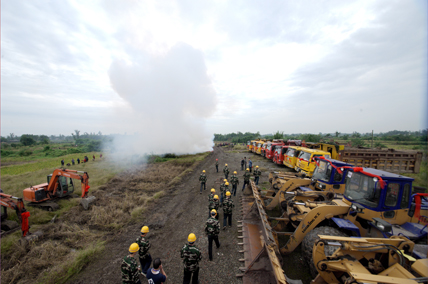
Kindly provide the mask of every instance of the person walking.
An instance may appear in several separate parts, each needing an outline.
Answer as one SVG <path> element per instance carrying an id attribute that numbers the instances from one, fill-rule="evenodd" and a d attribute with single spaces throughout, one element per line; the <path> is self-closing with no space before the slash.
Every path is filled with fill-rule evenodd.
<path id="1" fill-rule="evenodd" d="M 245 156 L 244 158 L 244 169 L 248 168 L 247 167 L 247 161 Z"/>
<path id="2" fill-rule="evenodd" d="M 215 165 L 217 173 L 218 173 L 218 169 L 219 163 L 217 158 L 216 161 Z"/>
<path id="3" fill-rule="evenodd" d="M 202 255 L 199 249 L 195 245 L 196 237 L 194 233 L 188 234 L 188 243 L 184 245 L 181 251 L 181 258 L 183 258 L 184 268 L 183 284 L 189 284 L 192 280 L 192 284 L 198 284 L 199 265 L 199 261 L 202 259 Z"/>
<path id="4" fill-rule="evenodd" d="M 125 256 L 122 261 L 121 267 L 122 281 L 123 284 L 141 284 L 141 282 L 138 276 L 140 268 L 139 268 L 137 263 L 134 257 L 137 251 L 139 251 L 139 247 L 137 243 L 134 243 L 130 245 L 129 250 L 129 255 Z"/>
<path id="5" fill-rule="evenodd" d="M 231 197 L 230 198 L 231 194 L 228 190 L 226 193 L 226 197 L 223 204 L 223 214 L 224 212 L 223 221 L 223 230 L 227 229 L 226 228 L 227 222 L 226 222 L 228 218 L 228 222 L 229 228 L 230 228 L 232 224 L 232 210 L 234 206 L 233 201 Z"/>
<path id="6" fill-rule="evenodd" d="M 241 161 L 241 171 L 244 170 L 244 162 L 245 164 L 244 157 Z"/>
<path id="7" fill-rule="evenodd" d="M 148 270 L 147 275 L 148 283 L 151 284 L 161 284 L 165 282 L 167 278 L 167 276 L 164 270 L 160 259 L 159 258 L 155 258 L 153 262 L 153 268 Z"/>
<path id="8" fill-rule="evenodd" d="M 220 244 L 218 238 L 218 236 L 220 232 L 220 224 L 217 218 L 215 218 L 217 214 L 217 210 L 216 209 L 212 209 L 210 213 L 210 217 L 209 218 L 206 222 L 205 231 L 207 234 L 208 238 L 208 242 L 209 260 L 211 261 L 213 260 L 212 251 L 212 246 L 213 240 L 215 243 L 218 250 L 220 248 Z"/>
<path id="9" fill-rule="evenodd" d="M 249 168 L 250 174 L 252 171 L 252 162 L 250 158 L 249 160 Z"/>
<path id="10" fill-rule="evenodd" d="M 75 161 L 73 157 L 71 161 L 73 166 L 74 164 L 75 166 Z"/>
<path id="11" fill-rule="evenodd" d="M 211 201 L 210 199 L 209 206 L 209 218 L 210 216 L 211 212 L 214 208 L 216 211 L 217 212 L 220 205 L 220 203 L 218 199 L 218 195 L 215 195 Z M 218 219 L 218 214 L 216 214 L 216 219 Z"/>
<path id="12" fill-rule="evenodd" d="M 199 180 L 201 183 L 200 190 L 200 194 L 202 194 L 202 189 L 203 187 L 205 191 L 206 189 L 206 184 L 207 178 L 205 174 L 205 170 L 203 170 L 201 176 L 200 174 Z"/>
<path id="13" fill-rule="evenodd" d="M 236 196 L 237 186 L 239 184 L 239 180 L 237 176 L 236 177 L 237 173 L 238 172 L 234 171 L 232 177 L 231 175 L 232 191 L 233 196 Z"/>
<path id="14" fill-rule="evenodd" d="M 250 177 L 249 168 L 247 168 L 246 171 L 243 176 L 244 178 L 244 182 L 242 190 L 243 191 L 246 185 L 249 185 Z"/>
<path id="15" fill-rule="evenodd" d="M 225 179 L 229 179 L 228 178 L 229 171 L 228 164 L 225 164 L 225 167 L 223 168 L 223 172 L 225 176 Z"/>
<path id="16" fill-rule="evenodd" d="M 224 181 L 220 186 L 220 194 L 221 192 L 220 199 L 220 206 L 223 202 L 224 195 L 225 191 L 224 190 L 225 184 L 227 181 L 227 179 L 224 179 Z"/>
<path id="17" fill-rule="evenodd" d="M 211 201 L 214 197 L 215 193 L 215 189 L 213 188 L 212 187 L 211 192 L 209 195 L 209 201 Z"/>
<path id="18" fill-rule="evenodd" d="M 136 242 L 139 246 L 139 258 L 141 266 L 141 270 L 143 275 L 146 276 L 147 272 L 150 267 L 152 260 L 152 258 L 149 252 L 148 252 L 151 246 L 151 245 L 147 239 L 146 241 L 147 232 L 148 234 L 149 230 L 148 226 L 143 226 L 141 229 L 141 234 L 136 240 Z"/>
<path id="19" fill-rule="evenodd" d="M 81 159 L 77 158 L 77 163 L 80 164 L 80 160 Z"/>
<path id="20" fill-rule="evenodd" d="M 261 172 L 259 169 L 259 166 L 256 166 L 256 168 L 254 172 L 255 180 L 255 184 L 258 185 L 259 178 L 262 173 Z"/>

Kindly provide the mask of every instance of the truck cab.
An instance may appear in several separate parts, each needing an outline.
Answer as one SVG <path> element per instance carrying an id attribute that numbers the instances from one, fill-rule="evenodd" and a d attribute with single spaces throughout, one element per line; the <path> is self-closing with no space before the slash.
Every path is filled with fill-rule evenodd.
<path id="1" fill-rule="evenodd" d="M 326 191 L 330 191 L 336 193 L 343 194 L 345 190 L 345 180 L 348 169 L 353 166 L 344 162 L 332 159 L 324 158 L 315 158 L 317 164 L 314 172 L 312 178 L 314 185 L 315 190 Z"/>
<path id="2" fill-rule="evenodd" d="M 312 176 L 316 166 L 316 162 L 315 162 L 314 158 L 318 157 L 331 158 L 330 153 L 328 152 L 312 149 L 304 148 L 300 153 L 296 161 L 296 165 L 294 169 L 298 172 L 302 172 L 305 176 L 310 177 Z"/>
<path id="3" fill-rule="evenodd" d="M 265 155 L 265 157 L 269 159 L 273 159 L 274 157 L 275 147 L 277 146 L 281 146 L 285 145 L 283 141 L 275 141 L 273 142 L 268 144 L 266 148 Z"/>
<path id="4" fill-rule="evenodd" d="M 294 169 L 296 165 L 297 159 L 300 154 L 300 152 L 306 147 L 294 146 L 289 146 L 289 147 L 284 155 L 283 162 L 284 165 L 290 168 Z"/>
<path id="5" fill-rule="evenodd" d="M 277 145 L 276 147 L 275 145 L 274 153 L 273 162 L 280 165 L 283 165 L 284 161 L 284 156 L 287 151 L 289 147 L 288 145 Z"/>

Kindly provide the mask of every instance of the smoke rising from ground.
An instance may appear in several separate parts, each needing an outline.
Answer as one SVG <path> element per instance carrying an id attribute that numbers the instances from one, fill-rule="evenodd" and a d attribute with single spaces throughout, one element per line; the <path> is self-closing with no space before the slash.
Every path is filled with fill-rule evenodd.
<path id="1" fill-rule="evenodd" d="M 118 59 L 113 61 L 109 70 L 109 76 L 112 87 L 123 100 L 127 101 L 127 106 L 117 110 L 119 115 L 118 119 L 123 125 L 124 131 L 131 135 L 117 135 L 110 146 L 122 157 L 132 155 L 173 153 L 180 154 L 194 153 L 212 150 L 213 142 L 213 133 L 208 133 L 205 128 L 205 120 L 214 113 L 216 106 L 216 93 L 208 76 L 202 52 L 201 52 L 186 44 L 181 43 L 175 45 L 163 55 L 153 56 L 142 52 L 129 60 Z"/>

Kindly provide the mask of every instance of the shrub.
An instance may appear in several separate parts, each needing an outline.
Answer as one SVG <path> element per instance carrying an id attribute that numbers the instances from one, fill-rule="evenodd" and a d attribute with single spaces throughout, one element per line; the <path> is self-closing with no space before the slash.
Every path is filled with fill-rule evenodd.
<path id="1" fill-rule="evenodd" d="M 28 149 L 21 149 L 18 153 L 19 156 L 29 156 L 34 152 Z"/>
<path id="2" fill-rule="evenodd" d="M 388 147 L 380 142 L 376 142 L 374 145 L 375 148 L 386 148 Z"/>
<path id="3" fill-rule="evenodd" d="M 11 155 L 15 153 L 12 151 L 5 150 L 1 149 L 1 156 L 6 157 L 6 156 L 10 156 Z"/>
<path id="4" fill-rule="evenodd" d="M 50 150 L 50 146 L 45 146 L 43 150 L 45 152 Z"/>
<path id="5" fill-rule="evenodd" d="M 367 146 L 367 145 L 363 139 L 359 138 L 352 138 L 351 141 L 352 147 L 363 147 Z"/>

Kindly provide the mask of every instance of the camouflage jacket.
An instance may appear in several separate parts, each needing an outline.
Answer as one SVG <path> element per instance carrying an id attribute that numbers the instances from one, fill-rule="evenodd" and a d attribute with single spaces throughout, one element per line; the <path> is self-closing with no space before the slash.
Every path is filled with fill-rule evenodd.
<path id="1" fill-rule="evenodd" d="M 218 199 L 216 200 L 212 199 L 211 201 L 210 199 L 209 206 L 209 210 L 212 211 L 210 210 L 215 209 L 217 211 L 219 207 L 219 203 L 220 204 Z"/>
<path id="2" fill-rule="evenodd" d="M 223 193 L 224 191 L 225 183 L 222 183 L 220 186 L 220 192 Z"/>
<path id="3" fill-rule="evenodd" d="M 223 201 L 223 212 L 226 214 L 231 214 L 232 212 L 232 208 L 234 207 L 233 200 L 229 197 L 227 198 Z"/>
<path id="4" fill-rule="evenodd" d="M 151 245 L 148 240 L 141 236 L 139 236 L 136 240 L 136 242 L 139 246 L 140 247 L 139 252 L 139 256 L 140 258 L 144 258 L 149 255 L 148 251 L 151 246 Z"/>
<path id="5" fill-rule="evenodd" d="M 231 182 L 234 186 L 235 185 L 239 184 L 239 182 L 238 178 L 235 174 L 231 176 Z"/>
<path id="6" fill-rule="evenodd" d="M 225 185 L 223 188 L 223 192 L 226 193 L 228 191 L 230 191 L 228 187 L 228 186 Z"/>
<path id="7" fill-rule="evenodd" d="M 123 284 L 132 284 L 136 283 L 139 279 L 138 274 L 138 266 L 136 260 L 132 257 L 128 255 L 124 257 L 121 265 L 122 281 Z"/>
<path id="8" fill-rule="evenodd" d="M 260 170 L 261 169 L 256 168 L 254 172 L 254 174 L 256 177 L 260 177 L 261 173 L 262 174 Z"/>
<path id="9" fill-rule="evenodd" d="M 207 178 L 205 174 L 201 174 L 199 178 L 199 181 L 201 181 L 201 183 L 205 183 L 207 180 Z"/>
<path id="10" fill-rule="evenodd" d="M 217 160 L 215 164 L 217 167 L 219 164 L 219 162 Z"/>
<path id="11" fill-rule="evenodd" d="M 210 193 L 209 196 L 209 201 L 212 201 L 214 199 L 214 195 L 216 194 Z"/>
<path id="12" fill-rule="evenodd" d="M 250 174 L 247 170 L 247 172 L 245 172 L 244 176 L 243 174 L 244 178 L 244 181 L 248 182 L 250 179 Z"/>
<path id="13" fill-rule="evenodd" d="M 193 245 L 187 244 L 185 244 L 181 250 L 181 258 L 183 258 L 184 268 L 187 271 L 194 272 L 199 267 L 198 262 L 203 258 L 199 249 Z"/>
<path id="14" fill-rule="evenodd" d="M 209 236 L 215 236 L 219 234 L 220 230 L 220 224 L 218 220 L 214 217 L 210 217 L 206 222 L 205 231 Z"/>
<path id="15" fill-rule="evenodd" d="M 227 174 L 229 173 L 229 169 L 226 165 L 223 169 L 223 171 L 226 175 Z"/>

